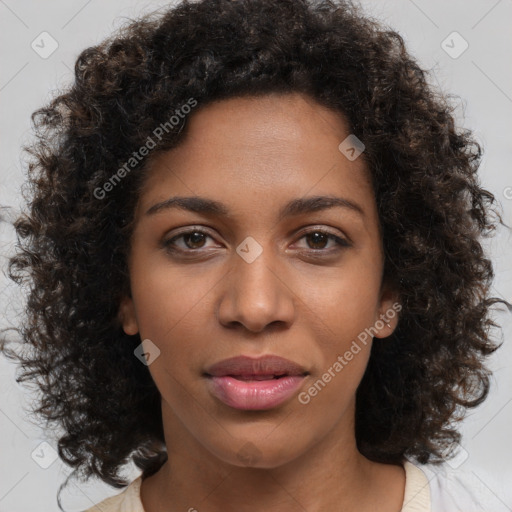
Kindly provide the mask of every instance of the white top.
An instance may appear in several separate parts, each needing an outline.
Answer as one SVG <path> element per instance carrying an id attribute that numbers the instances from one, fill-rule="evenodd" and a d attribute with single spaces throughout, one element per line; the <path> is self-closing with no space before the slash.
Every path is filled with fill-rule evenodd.
<path id="1" fill-rule="evenodd" d="M 489 486 L 471 473 L 450 469 L 445 466 L 424 465 L 420 467 L 406 460 L 404 466 L 406 477 L 404 500 L 400 512 L 512 512 L 512 503 L 506 503 L 506 499 L 490 490 Z M 109 498 L 83 512 L 145 512 L 141 502 L 140 493 L 141 477 L 137 477 L 124 491 L 119 494 Z"/>
<path id="2" fill-rule="evenodd" d="M 495 477 L 490 477 L 481 470 L 476 471 L 458 467 L 451 468 L 447 462 L 441 465 L 421 465 L 421 469 L 429 481 L 431 500 L 431 512 L 512 512 L 512 494 L 509 485 L 503 480 L 498 482 Z"/>

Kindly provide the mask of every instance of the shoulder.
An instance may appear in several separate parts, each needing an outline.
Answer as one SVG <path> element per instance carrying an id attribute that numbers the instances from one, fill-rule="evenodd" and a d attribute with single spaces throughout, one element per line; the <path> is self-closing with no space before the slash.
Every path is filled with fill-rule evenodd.
<path id="1" fill-rule="evenodd" d="M 140 497 L 141 476 L 134 481 L 120 493 L 114 496 L 110 497 L 86 510 L 83 512 L 144 512 L 144 511 Z"/>
<path id="2" fill-rule="evenodd" d="M 512 503 L 507 503 L 510 499 L 505 496 L 500 484 L 489 479 L 484 480 L 473 471 L 460 468 L 452 468 L 446 463 L 438 465 L 430 464 L 423 465 L 412 463 L 422 471 L 428 480 L 430 493 L 431 512 L 481 512 L 485 511 L 502 512 L 510 512 Z"/>

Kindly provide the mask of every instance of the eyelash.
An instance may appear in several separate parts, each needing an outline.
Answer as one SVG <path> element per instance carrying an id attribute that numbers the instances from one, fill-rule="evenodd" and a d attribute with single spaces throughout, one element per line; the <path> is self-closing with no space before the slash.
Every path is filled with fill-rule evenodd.
<path id="1" fill-rule="evenodd" d="M 168 240 L 164 240 L 162 244 L 164 248 L 173 253 L 179 253 L 188 254 L 201 252 L 202 248 L 194 249 L 185 249 L 177 248 L 174 244 L 175 241 L 184 237 L 185 236 L 197 233 L 213 239 L 211 235 L 201 229 L 189 229 L 191 230 L 184 231 Z M 309 235 L 317 233 L 327 236 L 328 240 L 333 240 L 338 246 L 335 250 L 341 250 L 339 249 L 350 247 L 351 245 L 348 241 L 329 232 L 328 231 L 316 228 L 317 229 L 311 229 L 301 235 L 300 240 Z M 319 252 L 331 253 L 333 249 L 303 249 L 303 251 L 312 253 L 317 256 Z"/>

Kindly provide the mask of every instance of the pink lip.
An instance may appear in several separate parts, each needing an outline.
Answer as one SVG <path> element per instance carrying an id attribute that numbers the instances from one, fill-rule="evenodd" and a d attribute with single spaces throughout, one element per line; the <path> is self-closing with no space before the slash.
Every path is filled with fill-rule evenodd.
<path id="1" fill-rule="evenodd" d="M 206 374 L 212 376 L 241 375 L 266 375 L 270 374 L 281 375 L 302 375 L 307 373 L 305 369 L 299 365 L 291 361 L 281 357 L 273 355 L 265 355 L 257 358 L 253 358 L 245 356 L 238 356 L 223 360 L 210 366 L 206 370 Z"/>
<path id="2" fill-rule="evenodd" d="M 213 395 L 230 407 L 242 410 L 262 410 L 274 408 L 288 400 L 299 388 L 308 372 L 298 364 L 277 356 L 267 355 L 256 359 L 244 356 L 240 356 L 224 360 L 209 367 L 205 373 L 209 388 Z"/>
<path id="3" fill-rule="evenodd" d="M 262 410 L 274 408 L 281 404 L 293 396 L 304 380 L 305 376 L 287 376 L 276 379 L 263 380 L 259 381 L 243 381 L 231 376 L 224 376 L 222 377 L 210 377 L 208 381 L 211 392 L 220 400 L 230 407 L 242 410 Z"/>

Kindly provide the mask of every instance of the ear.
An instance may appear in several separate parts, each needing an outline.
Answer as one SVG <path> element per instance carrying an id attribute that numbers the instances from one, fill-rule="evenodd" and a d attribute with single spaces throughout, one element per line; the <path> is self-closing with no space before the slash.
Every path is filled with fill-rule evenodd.
<path id="1" fill-rule="evenodd" d="M 381 293 L 378 313 L 375 319 L 374 328 L 376 338 L 386 338 L 392 334 L 398 325 L 399 313 L 402 309 L 402 307 L 399 294 L 394 289 L 387 285 L 383 285 L 381 289 Z"/>
<path id="2" fill-rule="evenodd" d="M 134 303 L 132 298 L 128 297 L 124 297 L 121 301 L 119 308 L 118 314 L 118 318 L 121 324 L 124 331 L 127 335 L 136 335 L 139 331 L 138 324 L 136 316 Z"/>

